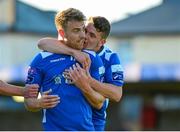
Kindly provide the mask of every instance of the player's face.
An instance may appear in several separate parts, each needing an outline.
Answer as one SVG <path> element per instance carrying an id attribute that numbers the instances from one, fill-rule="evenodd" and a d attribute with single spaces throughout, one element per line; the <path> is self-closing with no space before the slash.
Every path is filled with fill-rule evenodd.
<path id="1" fill-rule="evenodd" d="M 94 50 L 96 52 L 99 50 L 102 45 L 101 40 L 102 40 L 101 33 L 96 31 L 96 29 L 93 24 L 94 23 L 87 23 L 86 30 L 86 38 L 84 46 L 84 48 Z"/>
<path id="2" fill-rule="evenodd" d="M 67 40 L 67 45 L 75 49 L 81 50 L 83 47 L 85 39 L 85 25 L 83 21 L 82 22 L 76 21 L 70 21 L 67 23 L 67 27 L 65 31 L 65 37 Z"/>

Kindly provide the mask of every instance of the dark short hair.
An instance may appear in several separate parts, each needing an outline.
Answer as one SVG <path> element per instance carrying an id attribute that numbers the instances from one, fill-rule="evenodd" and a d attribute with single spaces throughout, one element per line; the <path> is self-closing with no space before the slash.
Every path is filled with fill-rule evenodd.
<path id="1" fill-rule="evenodd" d="M 67 24 L 68 22 L 73 20 L 78 21 L 85 21 L 86 19 L 85 15 L 79 10 L 74 8 L 69 8 L 67 9 L 57 13 L 55 17 L 55 24 L 57 29 L 61 28 L 66 29 Z"/>
<path id="2" fill-rule="evenodd" d="M 107 39 L 108 35 L 109 37 L 111 27 L 109 21 L 104 17 L 98 16 L 94 16 L 96 17 L 91 17 L 87 20 L 90 21 L 92 21 L 94 25 L 94 27 L 95 27 L 97 32 L 102 32 L 102 38 Z"/>

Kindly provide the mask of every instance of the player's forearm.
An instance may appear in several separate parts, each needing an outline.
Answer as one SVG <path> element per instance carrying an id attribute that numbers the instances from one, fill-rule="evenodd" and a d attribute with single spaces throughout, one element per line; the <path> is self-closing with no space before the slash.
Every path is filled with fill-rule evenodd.
<path id="1" fill-rule="evenodd" d="M 83 94 L 88 101 L 92 106 L 93 107 L 97 109 L 100 109 L 102 106 L 105 99 L 103 96 L 94 90 L 88 85 L 89 86 L 85 86 L 87 87 L 81 89 L 83 93 Z"/>
<path id="2" fill-rule="evenodd" d="M 23 87 L 11 85 L 6 83 L 2 81 L 0 81 L 0 94 L 11 96 L 23 96 L 24 94 L 24 92 Z"/>
<path id="3" fill-rule="evenodd" d="M 92 88 L 101 94 L 105 97 L 108 98 L 113 101 L 118 102 L 119 102 L 122 96 L 122 87 L 113 85 L 112 84 L 102 83 L 92 78 L 91 80 L 91 84 L 90 82 Z"/>
<path id="4" fill-rule="evenodd" d="M 57 39 L 53 38 L 42 38 L 44 39 L 40 39 L 38 42 L 38 48 L 42 50 L 47 51 L 54 53 L 61 54 L 65 54 L 73 56 L 75 51 L 75 50 L 67 46 Z"/>
<path id="5" fill-rule="evenodd" d="M 27 110 L 34 112 L 41 110 L 43 108 L 41 108 L 39 99 L 33 98 L 26 98 L 25 101 L 25 103 L 24 103 Z"/>

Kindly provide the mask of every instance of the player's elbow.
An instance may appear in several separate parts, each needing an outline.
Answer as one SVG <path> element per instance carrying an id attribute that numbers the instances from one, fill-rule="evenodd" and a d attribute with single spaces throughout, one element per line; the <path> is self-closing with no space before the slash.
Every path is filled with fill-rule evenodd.
<path id="1" fill-rule="evenodd" d="M 96 102 L 95 107 L 95 108 L 99 110 L 100 109 L 101 109 L 104 103 L 105 99 L 104 96 L 103 98 Z"/>
<path id="2" fill-rule="evenodd" d="M 114 98 L 113 99 L 114 102 L 119 102 L 121 100 L 122 96 L 122 87 L 119 87 L 118 89 L 118 93 L 117 91 L 114 97 L 113 95 Z"/>
<path id="3" fill-rule="evenodd" d="M 0 92 L 1 94 L 3 90 L 4 92 L 3 88 L 4 90 L 5 84 L 1 79 L 0 81 Z"/>
<path id="4" fill-rule="evenodd" d="M 3 82 L 4 81 L 0 80 L 0 88 L 3 87 Z"/>
<path id="5" fill-rule="evenodd" d="M 42 50 L 43 45 L 44 45 L 46 40 L 43 38 L 39 40 L 37 44 L 38 48 Z"/>
<path id="6" fill-rule="evenodd" d="M 2 93 L 3 85 L 3 81 L 0 80 L 0 95 Z"/>
<path id="7" fill-rule="evenodd" d="M 103 104 L 103 102 L 100 102 L 96 104 L 95 107 L 96 109 L 100 110 L 102 108 Z"/>
<path id="8" fill-rule="evenodd" d="M 113 101 L 115 102 L 119 102 L 121 100 L 121 96 L 117 95 L 119 96 L 114 97 Z"/>

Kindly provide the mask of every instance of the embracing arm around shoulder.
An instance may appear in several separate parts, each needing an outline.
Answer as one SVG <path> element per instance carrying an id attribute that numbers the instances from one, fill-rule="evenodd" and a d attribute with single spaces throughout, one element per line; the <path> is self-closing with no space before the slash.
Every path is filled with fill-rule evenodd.
<path id="1" fill-rule="evenodd" d="M 71 55 L 72 56 L 79 62 L 83 65 L 83 68 L 88 69 L 90 67 L 91 61 L 89 55 L 83 52 L 82 52 L 79 50 L 74 49 L 67 46 L 61 41 L 57 39 L 53 38 L 43 38 L 38 41 L 38 48 L 42 50 L 54 53 L 61 54 Z"/>
<path id="2" fill-rule="evenodd" d="M 43 38 L 39 40 L 38 43 L 38 48 L 42 50 L 54 53 L 61 54 L 65 54 L 70 55 L 74 56 L 73 55 L 76 50 L 73 49 L 67 46 L 61 41 L 55 38 Z"/>

